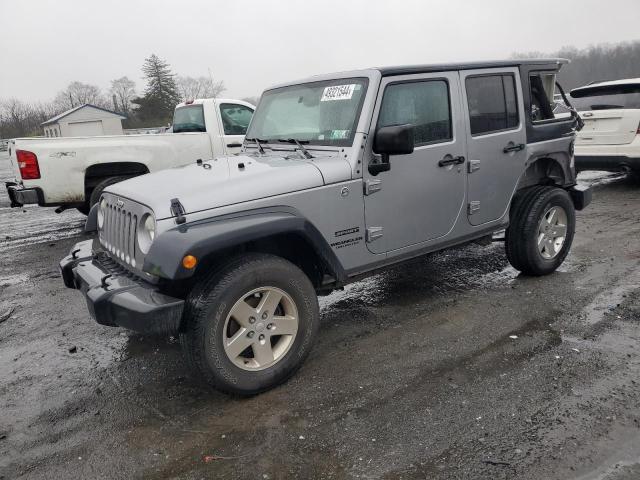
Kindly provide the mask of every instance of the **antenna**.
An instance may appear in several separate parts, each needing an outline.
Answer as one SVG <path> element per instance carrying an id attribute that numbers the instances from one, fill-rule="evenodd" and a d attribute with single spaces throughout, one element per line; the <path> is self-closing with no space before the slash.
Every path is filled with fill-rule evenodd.
<path id="1" fill-rule="evenodd" d="M 210 82 L 212 90 L 213 98 L 215 99 L 217 98 L 216 94 L 215 85 L 213 80 L 213 76 L 210 67 L 208 67 Z"/>

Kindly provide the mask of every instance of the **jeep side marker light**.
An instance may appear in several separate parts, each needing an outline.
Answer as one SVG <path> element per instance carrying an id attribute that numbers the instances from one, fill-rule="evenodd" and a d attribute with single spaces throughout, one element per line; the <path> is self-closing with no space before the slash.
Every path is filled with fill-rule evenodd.
<path id="1" fill-rule="evenodd" d="M 187 255 L 183 257 L 182 262 L 183 267 L 187 269 L 192 269 L 196 266 L 197 262 L 197 260 L 195 256 L 191 255 Z"/>

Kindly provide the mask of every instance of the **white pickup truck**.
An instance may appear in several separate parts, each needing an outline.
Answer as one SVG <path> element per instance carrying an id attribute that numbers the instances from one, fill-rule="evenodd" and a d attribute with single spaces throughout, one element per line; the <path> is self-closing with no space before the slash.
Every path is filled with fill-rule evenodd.
<path id="1" fill-rule="evenodd" d="M 240 151 L 244 136 L 255 107 L 247 102 L 230 99 L 202 99 L 179 104 L 175 110 L 171 133 L 90 137 L 50 138 L 19 138 L 9 142 L 9 155 L 16 180 L 5 183 L 12 206 L 19 207 L 28 204 L 37 204 L 41 206 L 59 206 L 58 211 L 68 208 L 76 208 L 86 214 L 107 186 L 132 177 L 222 155 L 228 155 Z"/>

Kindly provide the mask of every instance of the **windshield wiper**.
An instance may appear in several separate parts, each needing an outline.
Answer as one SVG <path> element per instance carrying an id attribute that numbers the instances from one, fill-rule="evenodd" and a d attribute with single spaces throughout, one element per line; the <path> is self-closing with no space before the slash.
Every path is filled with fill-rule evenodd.
<path id="1" fill-rule="evenodd" d="M 263 143 L 267 143 L 267 140 L 256 138 L 249 138 L 245 137 L 245 141 L 253 142 L 257 145 L 258 149 L 261 154 L 265 154 L 264 148 L 263 148 L 261 144 Z"/>
<path id="2" fill-rule="evenodd" d="M 278 142 L 294 144 L 296 144 L 298 148 L 303 154 L 305 158 L 310 159 L 314 158 L 314 156 L 308 152 L 308 151 L 303 145 L 303 143 L 307 144 L 310 142 L 305 140 L 301 141 L 298 140 L 293 138 L 288 138 L 290 139 L 278 139 Z"/>

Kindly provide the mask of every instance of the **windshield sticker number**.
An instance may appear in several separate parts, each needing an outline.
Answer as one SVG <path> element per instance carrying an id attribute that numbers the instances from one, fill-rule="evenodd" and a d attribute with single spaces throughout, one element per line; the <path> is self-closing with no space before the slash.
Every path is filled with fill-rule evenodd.
<path id="1" fill-rule="evenodd" d="M 352 98 L 354 90 L 355 90 L 356 84 L 350 84 L 346 85 L 342 85 L 330 86 L 324 88 L 323 94 L 321 98 L 321 102 L 327 101 L 342 100 L 349 100 Z"/>

